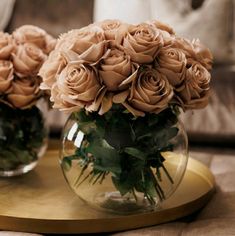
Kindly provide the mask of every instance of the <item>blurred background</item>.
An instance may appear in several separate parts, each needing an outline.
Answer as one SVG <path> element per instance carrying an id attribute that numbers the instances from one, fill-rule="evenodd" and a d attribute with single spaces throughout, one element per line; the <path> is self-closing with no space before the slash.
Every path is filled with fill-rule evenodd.
<path id="1" fill-rule="evenodd" d="M 56 37 L 65 32 L 71 29 L 83 27 L 94 21 L 110 18 L 123 20 L 132 23 L 138 23 L 146 20 L 157 19 L 172 26 L 177 34 L 189 38 L 199 38 L 204 44 L 210 48 L 214 56 L 214 65 L 212 73 L 212 94 L 209 106 L 201 111 L 183 113 L 182 119 L 189 135 L 190 142 L 194 144 L 220 146 L 235 146 L 235 140 L 235 49 L 235 0 L 229 0 L 127 0 L 52 0 L 0 0 L 0 30 L 11 32 L 16 28 L 24 24 L 34 24 L 44 29 L 49 33 Z M 57 111 L 49 111 L 48 116 L 53 137 L 58 136 L 65 121 L 67 116 Z"/>

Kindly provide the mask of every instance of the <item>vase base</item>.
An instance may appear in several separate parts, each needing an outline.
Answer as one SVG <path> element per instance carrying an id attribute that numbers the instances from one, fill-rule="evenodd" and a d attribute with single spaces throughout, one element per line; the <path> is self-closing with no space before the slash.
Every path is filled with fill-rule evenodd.
<path id="1" fill-rule="evenodd" d="M 35 161 L 30 163 L 26 165 L 22 165 L 17 168 L 18 169 L 10 170 L 0 170 L 0 177 L 12 177 L 21 175 L 26 173 L 30 171 L 37 165 L 38 161 L 38 160 Z"/>
<path id="2" fill-rule="evenodd" d="M 99 207 L 99 209 L 111 212 L 117 214 L 125 215 L 126 214 L 135 214 L 140 213 L 149 212 L 157 210 L 159 206 L 157 198 L 156 200 L 156 204 L 152 205 L 148 202 L 148 200 L 142 197 L 135 196 L 135 197 L 131 194 L 125 197 L 121 195 L 118 191 L 113 191 L 115 192 L 108 192 L 100 193 L 95 196 L 94 195 L 94 199 L 93 206 L 95 202 L 95 205 Z"/>

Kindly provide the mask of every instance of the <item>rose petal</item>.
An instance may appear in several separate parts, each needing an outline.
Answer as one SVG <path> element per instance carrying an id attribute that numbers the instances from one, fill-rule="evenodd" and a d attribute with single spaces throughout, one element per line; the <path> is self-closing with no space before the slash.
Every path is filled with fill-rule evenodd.
<path id="1" fill-rule="evenodd" d="M 8 100 L 12 103 L 14 107 L 19 108 L 23 108 L 28 105 L 33 101 L 34 101 L 35 97 L 34 95 L 30 95 L 14 94 L 9 94 L 7 97 Z"/>
<path id="2" fill-rule="evenodd" d="M 104 83 L 107 87 L 107 89 L 111 91 L 115 91 L 118 90 L 119 85 L 120 85 L 125 78 L 124 76 L 117 73 L 113 71 L 99 71 L 100 76 Z"/>
<path id="3" fill-rule="evenodd" d="M 104 85 L 103 87 L 101 87 L 97 94 L 96 98 L 93 102 L 93 103 L 89 105 L 85 105 L 87 106 L 85 107 L 87 111 L 98 111 L 99 108 L 101 104 L 102 100 L 104 96 L 107 91 L 107 89 Z"/>
<path id="4" fill-rule="evenodd" d="M 130 91 L 126 90 L 124 91 L 123 91 L 113 96 L 113 102 L 116 103 L 124 103 L 124 102 L 127 98 L 129 94 L 129 92 Z"/>
<path id="5" fill-rule="evenodd" d="M 90 63 L 94 62 L 92 63 L 99 61 L 103 55 L 104 55 L 106 46 L 106 42 L 101 42 L 97 44 L 94 44 L 80 55 L 80 58 L 85 61 Z"/>
<path id="6" fill-rule="evenodd" d="M 111 93 L 109 93 L 105 95 L 102 100 L 100 109 L 99 110 L 98 114 L 101 115 L 102 115 L 110 110 L 112 106 L 112 102 L 113 94 Z"/>
<path id="7" fill-rule="evenodd" d="M 145 115 L 145 113 L 141 111 L 137 110 L 129 105 L 129 104 L 125 102 L 121 104 L 123 105 L 123 106 L 127 108 L 127 110 L 133 114 L 135 116 L 140 116 L 144 117 Z"/>
<path id="8" fill-rule="evenodd" d="M 3 81 L 5 80 L 0 80 L 0 93 L 3 93 L 7 91 L 11 85 L 11 81 L 13 80 L 7 80 Z"/>

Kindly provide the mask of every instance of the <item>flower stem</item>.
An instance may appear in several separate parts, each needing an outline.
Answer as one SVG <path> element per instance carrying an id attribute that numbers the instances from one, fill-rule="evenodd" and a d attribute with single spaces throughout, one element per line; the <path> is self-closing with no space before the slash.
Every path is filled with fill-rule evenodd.
<path id="1" fill-rule="evenodd" d="M 172 178 L 167 170 L 163 164 L 162 163 L 162 167 L 165 173 L 172 184 L 174 184 L 174 182 Z"/>

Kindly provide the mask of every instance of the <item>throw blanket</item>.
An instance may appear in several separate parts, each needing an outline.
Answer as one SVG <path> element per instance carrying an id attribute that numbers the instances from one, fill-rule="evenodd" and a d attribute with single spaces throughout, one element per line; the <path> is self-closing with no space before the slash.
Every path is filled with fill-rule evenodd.
<path id="1" fill-rule="evenodd" d="M 235 62 L 235 52 L 233 51 L 234 45 L 234 37 L 233 33 L 234 27 L 234 0 L 225 0 L 221 1 L 217 0 L 201 0 L 202 5 L 199 4 L 195 10 L 192 6 L 192 0 L 127 0 L 95 0 L 94 11 L 94 21 L 98 21 L 109 18 L 114 19 L 119 19 L 131 23 L 138 23 L 152 19 L 158 19 L 172 26 L 178 35 L 181 35 L 190 39 L 199 38 L 206 45 L 210 47 L 216 61 L 220 63 L 231 62 Z"/>
<path id="2" fill-rule="evenodd" d="M 4 30 L 8 23 L 11 17 L 15 1 L 16 0 L 1 0 L 0 3 L 0 31 L 3 30 Z"/>

